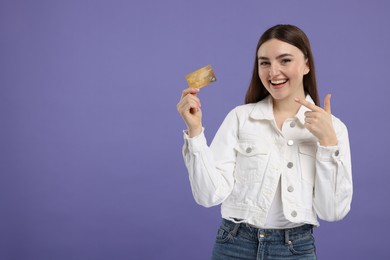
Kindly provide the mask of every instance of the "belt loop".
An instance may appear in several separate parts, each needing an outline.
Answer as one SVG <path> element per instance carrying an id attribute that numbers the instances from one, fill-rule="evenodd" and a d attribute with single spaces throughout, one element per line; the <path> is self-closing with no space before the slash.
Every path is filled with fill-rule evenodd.
<path id="1" fill-rule="evenodd" d="M 290 230 L 289 229 L 285 229 L 285 244 L 289 244 L 289 232 Z"/>
<path id="2" fill-rule="evenodd" d="M 240 223 L 235 223 L 235 225 L 232 231 L 231 230 L 231 235 L 234 236 L 236 236 L 238 230 L 240 226 Z"/>

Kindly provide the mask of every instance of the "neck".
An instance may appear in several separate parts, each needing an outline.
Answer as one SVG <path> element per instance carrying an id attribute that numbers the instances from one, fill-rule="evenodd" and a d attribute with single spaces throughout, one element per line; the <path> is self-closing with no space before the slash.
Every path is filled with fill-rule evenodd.
<path id="1" fill-rule="evenodd" d="M 280 131 L 281 129 L 282 131 L 282 126 L 284 122 L 287 118 L 291 118 L 295 116 L 297 113 L 301 105 L 298 103 L 292 98 L 285 100 L 273 100 L 273 112 L 275 120 L 276 125 Z M 303 97 L 304 99 L 304 94 Z"/>
<path id="2" fill-rule="evenodd" d="M 294 100 L 293 98 L 288 98 L 290 99 L 282 100 L 273 100 L 273 108 L 274 114 L 285 115 L 282 117 L 291 117 L 295 116 L 299 109 L 301 105 Z M 299 96 L 300 98 L 305 99 L 305 95 L 304 94 L 301 96 Z"/>

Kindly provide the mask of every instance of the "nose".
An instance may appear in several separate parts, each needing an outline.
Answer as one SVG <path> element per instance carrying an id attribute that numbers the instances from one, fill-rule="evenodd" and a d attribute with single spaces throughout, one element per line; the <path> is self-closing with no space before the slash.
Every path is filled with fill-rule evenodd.
<path id="1" fill-rule="evenodd" d="M 271 63 L 269 70 L 269 74 L 270 78 L 272 78 L 278 75 L 280 70 L 279 71 L 279 66 L 277 64 L 273 63 L 272 65 Z"/>

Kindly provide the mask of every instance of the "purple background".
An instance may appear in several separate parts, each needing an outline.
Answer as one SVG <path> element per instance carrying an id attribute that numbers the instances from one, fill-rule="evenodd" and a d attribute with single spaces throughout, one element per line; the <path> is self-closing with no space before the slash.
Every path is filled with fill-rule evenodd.
<path id="1" fill-rule="evenodd" d="M 310 37 L 315 58 L 321 97 L 332 92 L 332 112 L 346 123 L 349 128 L 353 162 L 354 196 L 351 213 L 342 221 L 335 223 L 321 222 L 321 227 L 315 230 L 319 259 L 384 259 L 388 254 L 388 222 L 390 218 L 389 165 L 389 117 L 388 113 L 390 44 L 390 1 L 329 0 L 325 1 L 300 0 L 288 1 L 233 0 L 195 1 L 172 0 L 92 1 L 30 1 L 0 0 L 0 259 L 12 260 L 133 259 L 208 259 L 220 219 L 219 207 L 207 209 L 197 205 L 192 198 L 188 178 L 181 155 L 183 122 L 176 110 L 176 104 L 186 84 L 184 76 L 189 72 L 211 63 L 219 81 L 201 91 L 201 98 L 207 137 L 210 141 L 229 110 L 242 103 L 251 73 L 257 40 L 264 30 L 277 23 L 290 23 L 300 26 Z"/>

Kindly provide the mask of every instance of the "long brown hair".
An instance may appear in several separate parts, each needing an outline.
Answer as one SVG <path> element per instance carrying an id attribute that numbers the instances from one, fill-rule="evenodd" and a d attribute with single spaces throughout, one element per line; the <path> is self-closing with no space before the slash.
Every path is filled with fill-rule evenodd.
<path id="1" fill-rule="evenodd" d="M 293 25 L 275 25 L 264 32 L 260 38 L 256 48 L 255 60 L 254 65 L 251 82 L 250 83 L 245 98 L 245 104 L 251 103 L 255 103 L 263 99 L 269 95 L 269 93 L 260 80 L 258 72 L 258 59 L 257 54 L 260 46 L 268 40 L 275 39 L 291 44 L 301 50 L 304 55 L 305 59 L 308 59 L 308 63 L 310 70 L 308 74 L 304 75 L 303 80 L 304 89 L 305 93 L 310 95 L 314 101 L 316 105 L 320 105 L 315 73 L 314 61 L 309 40 L 305 33 L 300 29 Z"/>

